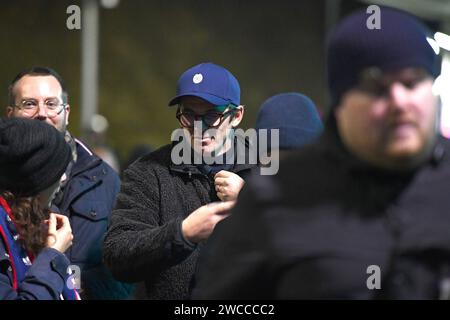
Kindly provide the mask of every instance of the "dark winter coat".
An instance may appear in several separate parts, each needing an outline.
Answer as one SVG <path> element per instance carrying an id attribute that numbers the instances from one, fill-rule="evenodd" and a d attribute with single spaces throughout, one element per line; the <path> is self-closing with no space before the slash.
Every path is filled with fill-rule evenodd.
<path id="1" fill-rule="evenodd" d="M 69 261 L 63 253 L 51 248 L 45 248 L 35 257 L 26 251 L 20 244 L 17 227 L 14 221 L 14 217 L 6 201 L 0 196 L 0 300 L 78 300 L 79 296 L 74 287 L 73 282 L 70 281 L 68 271 Z"/>
<path id="2" fill-rule="evenodd" d="M 66 253 L 71 263 L 80 266 L 81 272 L 83 299 L 126 299 L 130 294 L 131 287 L 116 281 L 102 262 L 102 245 L 116 197 L 120 187 L 120 179 L 113 169 L 93 153 L 79 140 L 75 139 L 76 143 L 77 159 L 70 173 L 70 177 L 64 189 L 64 196 L 52 209 L 69 217 L 72 230 L 74 237 L 73 244 Z"/>
<path id="3" fill-rule="evenodd" d="M 349 154 L 334 134 L 326 134 L 319 143 L 305 148 L 280 163 L 280 170 L 277 176 L 251 178 L 230 217 L 217 226 L 199 263 L 198 281 L 192 298 L 205 299 L 362 299 L 435 299 L 441 297 L 449 298 L 450 260 L 450 142 L 440 137 L 430 160 L 417 170 L 401 173 L 377 169 L 358 160 Z"/>
<path id="4" fill-rule="evenodd" d="M 186 241 L 181 232 L 181 221 L 199 207 L 214 201 L 218 201 L 212 177 L 204 174 L 194 165 L 174 165 L 171 160 L 171 145 L 167 145 L 138 160 L 125 171 L 122 186 L 104 244 L 104 259 L 114 275 L 121 281 L 136 282 L 145 280 L 148 299 L 188 299 L 190 294 L 190 286 L 196 265 L 199 250 L 202 244 L 196 245 Z M 236 165 L 230 170 L 245 178 L 255 165 Z"/>

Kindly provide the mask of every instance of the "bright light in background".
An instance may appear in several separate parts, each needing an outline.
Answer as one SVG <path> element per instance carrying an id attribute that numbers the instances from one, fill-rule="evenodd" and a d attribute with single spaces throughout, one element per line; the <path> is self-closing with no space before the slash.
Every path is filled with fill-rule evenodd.
<path id="1" fill-rule="evenodd" d="M 442 63 L 441 75 L 437 78 L 433 87 L 440 96 L 442 101 L 441 118 L 441 134 L 447 138 L 450 138 L 450 89 L 449 91 L 450 83 L 450 54 L 446 52 L 443 56 Z"/>
<path id="2" fill-rule="evenodd" d="M 440 32 L 436 32 L 434 36 L 434 38 L 438 45 L 442 48 L 446 50 L 450 51 L 450 36 L 444 33 Z"/>
<path id="3" fill-rule="evenodd" d="M 432 87 L 432 91 L 435 96 L 440 95 L 443 88 L 442 89 L 443 85 L 442 80 L 443 80 L 441 75 L 439 75 L 435 80 Z"/>
<path id="4" fill-rule="evenodd" d="M 442 55 L 441 73 L 436 79 L 433 85 L 433 93 L 440 96 L 441 100 L 441 121 L 440 126 L 441 134 L 447 138 L 450 138 L 450 68 L 450 36 L 442 32 L 436 32 L 434 35 L 434 42 L 432 38 L 427 38 L 427 40 L 437 55 L 439 52 L 439 47 L 445 50 Z"/>
<path id="5" fill-rule="evenodd" d="M 434 39 L 428 37 L 426 38 L 428 42 L 433 49 L 436 55 L 438 55 L 440 52 L 440 48 L 438 44 Z"/>
<path id="6" fill-rule="evenodd" d="M 120 0 L 101 0 L 101 6 L 107 9 L 112 9 L 118 6 Z"/>
<path id="7" fill-rule="evenodd" d="M 91 120 L 91 128 L 93 132 L 99 133 L 103 133 L 108 129 L 109 125 L 108 120 L 103 116 L 99 114 L 97 114 L 93 116 Z"/>

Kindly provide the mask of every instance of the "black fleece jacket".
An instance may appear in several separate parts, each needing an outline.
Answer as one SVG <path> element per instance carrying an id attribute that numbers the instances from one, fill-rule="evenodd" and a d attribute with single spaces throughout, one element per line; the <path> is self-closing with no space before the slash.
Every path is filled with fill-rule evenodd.
<path id="1" fill-rule="evenodd" d="M 145 281 L 148 299 L 188 299 L 190 294 L 190 286 L 196 266 L 199 251 L 203 243 L 196 245 L 184 240 L 181 231 L 181 223 L 187 216 L 199 207 L 214 201 L 219 201 L 215 192 L 213 179 L 200 171 L 193 165 L 174 165 L 170 158 L 172 145 L 167 145 L 135 162 L 125 171 L 122 186 L 104 243 L 104 261 L 118 280 L 129 282 Z M 256 165 L 236 165 L 230 170 L 245 179 Z"/>

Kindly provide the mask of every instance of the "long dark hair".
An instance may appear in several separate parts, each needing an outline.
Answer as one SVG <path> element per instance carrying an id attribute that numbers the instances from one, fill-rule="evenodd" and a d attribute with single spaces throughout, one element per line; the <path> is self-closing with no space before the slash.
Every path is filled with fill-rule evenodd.
<path id="1" fill-rule="evenodd" d="M 36 255 L 45 247 L 47 235 L 47 231 L 43 223 L 44 220 L 49 218 L 49 211 L 41 207 L 39 200 L 37 196 L 31 197 L 18 197 L 8 191 L 4 191 L 0 194 L 6 201 L 10 207 L 19 235 L 19 240 L 22 246 L 29 252 Z"/>

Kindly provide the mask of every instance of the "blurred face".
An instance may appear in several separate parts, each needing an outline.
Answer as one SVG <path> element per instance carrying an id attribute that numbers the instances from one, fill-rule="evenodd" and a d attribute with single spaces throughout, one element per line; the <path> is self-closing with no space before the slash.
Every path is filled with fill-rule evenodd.
<path id="1" fill-rule="evenodd" d="M 7 117 L 22 117 L 31 118 L 44 121 L 53 126 L 61 132 L 65 133 L 68 122 L 70 109 L 70 105 L 63 105 L 62 94 L 62 90 L 61 86 L 56 78 L 52 76 L 26 75 L 16 82 L 13 89 L 13 93 L 15 98 L 15 106 L 7 106 Z"/>
<path id="2" fill-rule="evenodd" d="M 407 169 L 418 165 L 428 157 L 434 144 L 437 132 L 438 114 L 438 98 L 432 94 L 433 79 L 422 70 L 409 68 L 393 74 L 384 75 L 373 80 L 367 80 L 345 94 L 335 112 L 339 134 L 344 143 L 352 153 L 364 160 L 378 166 L 394 169 Z"/>
<path id="3" fill-rule="evenodd" d="M 231 145 L 231 140 L 229 136 L 229 130 L 238 125 L 242 119 L 243 113 L 243 107 L 239 106 L 237 110 L 233 110 L 227 107 L 223 112 L 217 110 L 214 105 L 202 99 L 192 96 L 182 97 L 178 112 L 178 118 L 182 126 L 189 131 L 191 139 L 191 144 L 199 147 L 203 153 L 211 154 L 213 152 L 219 155 L 228 150 Z M 186 124 L 192 124 L 193 120 L 195 121 L 202 122 L 202 132 L 194 132 L 194 127 Z"/>

